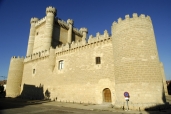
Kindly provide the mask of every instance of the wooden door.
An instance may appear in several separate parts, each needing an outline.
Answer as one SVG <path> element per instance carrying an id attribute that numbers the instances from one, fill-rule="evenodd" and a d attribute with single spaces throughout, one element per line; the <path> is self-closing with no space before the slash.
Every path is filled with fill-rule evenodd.
<path id="1" fill-rule="evenodd" d="M 107 88 L 103 90 L 104 102 L 111 102 L 111 93 L 110 89 Z"/>

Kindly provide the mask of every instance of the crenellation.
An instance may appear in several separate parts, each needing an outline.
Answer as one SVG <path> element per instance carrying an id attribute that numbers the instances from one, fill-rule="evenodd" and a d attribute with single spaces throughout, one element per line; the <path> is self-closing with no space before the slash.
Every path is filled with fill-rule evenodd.
<path id="1" fill-rule="evenodd" d="M 46 21 L 46 16 L 42 18 L 36 22 L 35 27 L 39 26 L 40 25 Z"/>
<path id="2" fill-rule="evenodd" d="M 56 53 L 61 53 L 66 51 L 67 50 L 71 50 L 79 48 L 81 49 L 87 46 L 93 46 L 97 45 L 95 46 L 102 45 L 100 46 L 106 45 L 104 44 L 110 42 L 111 44 L 111 38 L 109 37 L 105 39 L 98 40 L 95 42 L 87 43 L 86 40 L 83 40 L 79 42 L 78 41 L 74 42 L 74 41 L 71 43 L 70 48 L 68 43 L 64 45 L 63 43 L 60 47 L 56 47 L 55 52 Z"/>
<path id="3" fill-rule="evenodd" d="M 74 28 L 73 26 L 73 32 L 82 37 L 83 35 L 83 34 L 78 28 Z"/>
<path id="4" fill-rule="evenodd" d="M 34 17 L 32 17 L 30 21 L 30 24 L 35 23 L 36 23 L 40 20 L 38 18 Z"/>
<path id="5" fill-rule="evenodd" d="M 147 21 L 148 19 L 151 23 L 151 19 L 150 16 L 147 15 L 146 19 L 147 17 Z"/>
<path id="6" fill-rule="evenodd" d="M 50 52 L 50 50 L 42 50 L 41 52 L 37 52 L 27 56 L 24 58 L 24 62 L 28 62 L 34 60 L 39 59 L 43 57 L 49 56 Z"/>
<path id="7" fill-rule="evenodd" d="M 133 18 L 138 18 L 138 14 L 137 13 L 133 13 L 132 17 L 133 15 Z"/>
<path id="8" fill-rule="evenodd" d="M 131 17 L 129 15 L 125 15 L 125 19 L 127 20 Z"/>
<path id="9" fill-rule="evenodd" d="M 58 18 L 56 19 L 59 25 L 64 28 L 68 30 L 69 28 L 69 26 L 67 22 Z"/>
<path id="10" fill-rule="evenodd" d="M 19 57 L 21 56 L 12 56 L 11 59 L 21 60 L 25 58 L 23 56 Z"/>
<path id="11" fill-rule="evenodd" d="M 48 13 L 52 13 L 56 16 L 57 11 L 55 7 L 50 6 L 46 8 L 46 15 Z"/>
<path id="12" fill-rule="evenodd" d="M 142 14 L 138 17 L 143 18 L 145 18 L 145 16 L 146 15 Z"/>
<path id="13" fill-rule="evenodd" d="M 118 23 L 121 23 L 122 22 L 122 18 L 118 18 Z"/>
<path id="14" fill-rule="evenodd" d="M 70 48 L 68 43 L 64 44 L 66 45 L 62 44 L 62 48 L 63 47 L 62 49 L 65 51 L 70 49 L 68 48 Z"/>
<path id="15" fill-rule="evenodd" d="M 108 31 L 106 29 L 104 32 L 104 36 L 105 38 L 109 37 Z"/>

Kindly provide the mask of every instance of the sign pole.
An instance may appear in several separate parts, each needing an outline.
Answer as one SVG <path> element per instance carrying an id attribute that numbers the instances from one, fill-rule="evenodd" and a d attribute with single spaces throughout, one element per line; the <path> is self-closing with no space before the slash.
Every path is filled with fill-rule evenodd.
<path id="1" fill-rule="evenodd" d="M 128 99 L 127 102 L 127 112 L 129 110 L 128 107 Z"/>
<path id="2" fill-rule="evenodd" d="M 127 112 L 129 109 L 128 105 L 129 97 L 129 93 L 128 92 L 124 92 L 124 94 L 127 106 Z"/>

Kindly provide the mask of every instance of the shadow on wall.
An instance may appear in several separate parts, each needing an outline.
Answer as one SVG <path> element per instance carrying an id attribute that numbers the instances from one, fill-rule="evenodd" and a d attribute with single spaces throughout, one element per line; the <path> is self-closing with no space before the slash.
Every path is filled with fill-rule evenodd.
<path id="1" fill-rule="evenodd" d="M 171 81 L 168 81 L 167 84 L 168 94 L 171 95 Z"/>
<path id="2" fill-rule="evenodd" d="M 23 86 L 23 91 L 22 91 L 20 96 L 18 97 L 21 98 L 33 100 L 42 100 L 48 98 L 49 100 L 50 96 L 50 92 L 47 90 L 46 89 L 45 95 L 44 97 L 43 89 L 44 91 L 43 85 L 40 84 L 37 88 L 35 85 L 31 85 L 25 84 Z"/>
<path id="3" fill-rule="evenodd" d="M 57 22 L 56 20 L 55 22 L 55 26 L 53 30 L 53 34 L 52 32 L 53 35 L 51 43 L 51 45 L 55 50 L 56 46 L 62 45 L 62 42 L 60 40 L 60 33 L 61 31 L 60 26 Z"/>

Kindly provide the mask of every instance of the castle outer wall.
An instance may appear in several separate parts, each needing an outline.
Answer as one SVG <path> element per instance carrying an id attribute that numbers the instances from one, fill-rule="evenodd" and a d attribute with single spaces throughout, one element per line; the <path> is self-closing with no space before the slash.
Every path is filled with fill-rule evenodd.
<path id="1" fill-rule="evenodd" d="M 51 69 L 49 63 L 51 55 L 30 61 L 24 63 L 24 65 L 22 85 L 25 84 L 35 85 L 36 86 L 43 85 L 44 89 L 44 91 L 48 90 L 51 93 L 50 98 L 52 99 L 56 99 L 57 97 L 57 101 L 61 101 L 66 102 L 64 101 L 73 102 L 96 103 L 101 104 L 103 101 L 102 93 L 105 88 L 109 88 L 114 96 L 115 92 L 114 87 L 114 70 L 112 46 L 111 40 L 110 38 L 103 41 L 103 40 L 96 43 L 88 44 L 81 47 L 74 48 L 70 50 L 56 53 L 54 69 Z M 59 63 L 60 59 L 64 61 L 64 67 L 63 69 L 59 69 Z M 101 59 L 101 64 L 96 64 L 96 60 L 95 62 L 96 57 L 100 57 Z M 35 69 L 35 74 L 32 73 L 33 69 Z M 114 103 L 114 98 L 112 95 L 112 99 Z M 53 49 L 50 50 L 53 51 Z"/>
<path id="2" fill-rule="evenodd" d="M 126 14 L 125 19 L 118 18 L 118 22 L 114 22 L 111 27 L 112 31 L 111 37 L 105 29 L 104 34 L 97 33 L 95 37 L 90 34 L 88 41 L 86 41 L 88 30 L 85 28 L 78 29 L 74 28 L 74 23 L 72 19 L 68 19 L 67 22 L 55 17 L 57 13 L 56 9 L 53 7 L 46 7 L 46 16 L 40 20 L 37 18 L 31 18 L 30 25 L 31 23 L 27 52 L 25 59 L 18 62 L 11 60 L 8 77 L 7 86 L 7 90 L 8 96 L 15 97 L 19 96 L 23 98 L 34 99 L 40 99 L 45 98 L 57 101 L 68 102 L 101 104 L 108 102 L 120 108 L 125 106 L 126 100 L 125 102 L 124 92 L 129 92 L 130 109 L 143 109 L 155 106 L 159 104 L 164 104 L 165 92 L 166 94 L 165 78 L 163 66 L 159 59 L 152 23 L 149 16 L 133 14 L 133 18 Z M 10 89 L 14 84 L 16 88 L 20 84 L 20 88 L 16 90 Z M 14 72 L 17 72 L 17 79 L 16 77 Z M 16 70 L 14 66 L 19 66 Z"/>

